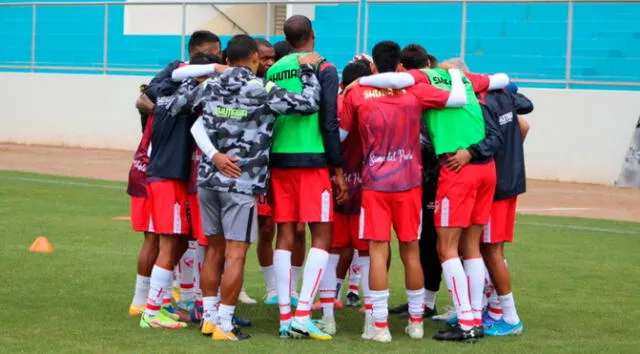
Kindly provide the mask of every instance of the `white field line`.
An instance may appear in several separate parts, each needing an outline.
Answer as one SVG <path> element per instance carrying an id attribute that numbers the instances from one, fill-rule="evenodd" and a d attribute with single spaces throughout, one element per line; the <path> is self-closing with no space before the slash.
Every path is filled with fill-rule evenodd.
<path id="1" fill-rule="evenodd" d="M 25 182 L 29 182 L 40 183 L 61 185 L 74 186 L 96 188 L 110 189 L 123 190 L 127 188 L 123 186 L 105 185 L 88 183 L 54 180 L 42 179 L 38 178 L 18 177 L 4 177 L 0 176 L 0 178 L 9 180 L 13 180 Z"/>

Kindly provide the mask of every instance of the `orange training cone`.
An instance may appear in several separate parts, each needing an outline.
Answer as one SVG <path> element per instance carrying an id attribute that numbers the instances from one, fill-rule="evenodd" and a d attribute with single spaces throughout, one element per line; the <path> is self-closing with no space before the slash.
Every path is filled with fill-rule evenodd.
<path id="1" fill-rule="evenodd" d="M 29 251 L 34 252 L 40 252 L 49 253 L 54 251 L 53 247 L 52 246 L 46 237 L 41 236 L 36 238 L 36 239 L 29 248 Z"/>

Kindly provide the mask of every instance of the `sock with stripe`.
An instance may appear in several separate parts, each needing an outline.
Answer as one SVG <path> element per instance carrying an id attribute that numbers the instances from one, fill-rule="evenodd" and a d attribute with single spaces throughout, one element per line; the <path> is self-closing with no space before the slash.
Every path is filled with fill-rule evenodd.
<path id="1" fill-rule="evenodd" d="M 497 293 L 492 281 L 490 274 L 488 270 L 485 265 L 485 284 L 484 288 L 485 298 L 487 302 L 487 310 L 488 314 L 492 319 L 497 321 L 502 318 L 503 312 Z"/>
<path id="2" fill-rule="evenodd" d="M 500 301 L 502 305 L 503 315 L 503 320 L 509 324 L 514 325 L 520 322 L 520 319 L 517 313 L 513 296 L 512 292 L 508 294 L 503 296 L 499 296 Z"/>
<path id="3" fill-rule="evenodd" d="M 180 291 L 180 300 L 186 302 L 195 300 L 195 290 L 193 281 L 196 262 L 196 253 L 197 241 L 189 241 L 189 246 L 180 260 L 180 271 L 179 275 Z"/>
<path id="4" fill-rule="evenodd" d="M 409 321 L 412 322 L 416 322 L 420 323 L 423 322 L 424 306 L 424 287 L 416 290 L 407 290 L 408 307 Z"/>
<path id="5" fill-rule="evenodd" d="M 461 329 L 466 330 L 470 330 L 474 325 L 474 318 L 471 308 L 467 278 L 460 259 L 456 257 L 448 260 L 442 263 L 443 274 L 444 274 L 447 286 L 453 302 Z"/>
<path id="6" fill-rule="evenodd" d="M 290 323 L 292 316 L 290 303 L 291 291 L 291 278 L 292 274 L 291 259 L 291 251 L 286 250 L 276 249 L 274 252 L 274 265 L 276 280 L 276 287 L 278 298 L 280 317 L 280 325 L 287 325 Z"/>
<path id="7" fill-rule="evenodd" d="M 203 298 L 203 320 L 217 324 L 218 320 L 218 311 L 217 309 L 219 300 L 218 296 L 208 296 Z"/>
<path id="8" fill-rule="evenodd" d="M 134 296 L 131 302 L 136 306 L 143 306 L 146 304 L 146 300 L 149 293 L 150 287 L 150 277 L 143 276 L 137 273 L 136 278 Z"/>
<path id="9" fill-rule="evenodd" d="M 464 260 L 464 268 L 469 286 L 469 297 L 475 324 L 475 326 L 482 326 L 482 306 L 484 294 L 485 274 L 485 266 L 482 258 L 473 258 Z"/>
<path id="10" fill-rule="evenodd" d="M 299 289 L 298 287 L 300 276 L 302 272 L 303 268 L 302 266 L 292 266 L 291 269 L 291 292 L 294 293 L 298 293 Z"/>
<path id="11" fill-rule="evenodd" d="M 232 319 L 235 311 L 235 306 L 229 305 L 219 304 L 218 308 L 218 312 L 220 327 L 223 331 L 227 332 L 231 332 L 234 327 L 232 323 Z"/>
<path id="12" fill-rule="evenodd" d="M 275 270 L 274 265 L 269 265 L 271 266 L 260 267 L 263 274 L 265 284 L 267 292 L 274 291 L 276 288 Z"/>
<path id="13" fill-rule="evenodd" d="M 364 303 L 365 316 L 372 317 L 373 305 L 372 307 L 371 291 L 369 285 L 370 261 L 369 255 L 365 257 L 359 257 L 359 263 L 361 266 L 361 280 Z"/>
<path id="14" fill-rule="evenodd" d="M 426 289 L 425 288 L 424 295 L 425 307 L 428 308 L 432 310 L 435 308 L 437 292 Z"/>
<path id="15" fill-rule="evenodd" d="M 304 269 L 302 287 L 300 294 L 298 305 L 295 315 L 296 319 L 303 322 L 309 320 L 312 302 L 319 288 L 319 284 L 321 280 L 329 259 L 329 254 L 327 251 L 317 248 L 311 248 L 309 251 Z"/>
<path id="16" fill-rule="evenodd" d="M 375 328 L 384 328 L 388 326 L 388 306 L 389 290 L 388 289 L 384 290 L 370 290 L 372 305 L 373 306 L 372 313 Z"/>
<path id="17" fill-rule="evenodd" d="M 150 279 L 150 287 L 147 299 L 146 309 L 144 315 L 150 317 L 158 315 L 163 303 L 163 296 L 168 292 L 170 297 L 171 284 L 173 273 L 171 270 L 164 269 L 154 264 Z"/>
<path id="18" fill-rule="evenodd" d="M 328 260 L 327 266 L 321 281 L 319 291 L 319 296 L 324 317 L 334 317 L 334 304 L 337 280 L 336 271 L 340 256 L 336 254 L 330 254 Z"/>

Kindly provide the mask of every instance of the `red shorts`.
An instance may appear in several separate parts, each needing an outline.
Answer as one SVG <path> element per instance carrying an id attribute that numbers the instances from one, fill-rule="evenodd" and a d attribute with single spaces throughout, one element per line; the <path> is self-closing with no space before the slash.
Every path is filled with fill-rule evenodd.
<path id="1" fill-rule="evenodd" d="M 272 209 L 267 200 L 267 199 L 266 195 L 261 195 L 257 197 L 257 214 L 260 216 L 272 216 Z"/>
<path id="2" fill-rule="evenodd" d="M 369 249 L 368 243 L 364 240 L 359 239 L 359 230 L 360 218 L 359 214 L 345 214 L 336 212 L 334 215 L 334 219 L 332 225 L 332 239 L 331 248 L 342 248 L 350 246 L 359 251 L 368 251 Z"/>
<path id="3" fill-rule="evenodd" d="M 328 222 L 333 221 L 333 203 L 331 182 L 328 168 L 300 168 L 284 169 L 272 168 L 271 173 L 271 186 L 273 194 L 273 215 L 275 223 L 282 223 L 299 222 L 303 223 Z"/>
<path id="4" fill-rule="evenodd" d="M 202 225 L 201 213 L 199 204 L 198 193 L 194 193 L 192 194 L 188 194 L 187 200 L 188 206 L 188 213 L 190 229 L 190 234 L 192 238 L 198 241 L 199 245 L 204 246 L 208 245 L 207 239 L 204 234 L 204 231 Z"/>
<path id="5" fill-rule="evenodd" d="M 490 243 L 488 244 L 507 242 L 512 242 L 514 233 L 515 220 L 517 201 L 517 196 L 510 198 L 493 202 L 489 223 L 485 227 L 483 233 L 483 243 Z"/>
<path id="6" fill-rule="evenodd" d="M 130 212 L 130 218 L 132 223 L 132 227 L 134 231 L 139 232 L 154 232 L 153 223 L 151 217 L 151 206 L 148 198 L 142 197 L 136 197 L 132 196 L 130 202 L 131 211 Z"/>
<path id="7" fill-rule="evenodd" d="M 189 234 L 190 229 L 187 216 L 187 186 L 185 182 L 177 180 L 166 180 L 162 181 L 152 182 L 148 184 L 148 193 L 151 206 L 151 214 L 155 231 L 158 234 L 168 235 L 173 234 Z"/>
<path id="8" fill-rule="evenodd" d="M 495 163 L 493 161 L 485 164 L 469 164 L 465 166 L 457 173 L 446 168 L 441 168 L 440 171 L 436 196 L 435 227 L 446 227 L 465 228 L 471 225 L 484 225 L 488 223 L 496 185 L 496 178 Z"/>
<path id="9" fill-rule="evenodd" d="M 391 241 L 391 227 L 392 225 L 399 241 L 404 242 L 409 242 L 417 240 L 420 238 L 422 224 L 422 187 L 415 188 L 401 192 L 382 192 L 370 190 L 362 190 L 362 207 L 360 217 L 359 239 L 375 241 Z"/>

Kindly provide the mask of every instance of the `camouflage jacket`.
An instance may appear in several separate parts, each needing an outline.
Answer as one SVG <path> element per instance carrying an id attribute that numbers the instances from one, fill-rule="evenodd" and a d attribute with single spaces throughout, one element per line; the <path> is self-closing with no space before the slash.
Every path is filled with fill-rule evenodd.
<path id="1" fill-rule="evenodd" d="M 239 158 L 237 164 L 242 170 L 242 175 L 238 178 L 228 178 L 221 174 L 213 162 L 203 154 L 198 173 L 198 185 L 202 188 L 219 191 L 254 195 L 265 194 L 267 189 L 269 158 L 274 123 L 277 115 L 286 114 L 308 115 L 319 110 L 320 86 L 311 65 L 301 66 L 300 74 L 304 86 L 301 94 L 293 93 L 255 76 L 249 69 L 242 67 L 229 68 L 223 73 L 196 86 L 193 80 L 185 82 L 178 91 L 171 108 L 172 114 L 177 115 L 185 111 L 202 112 L 204 125 L 210 139 L 219 152 Z"/>

